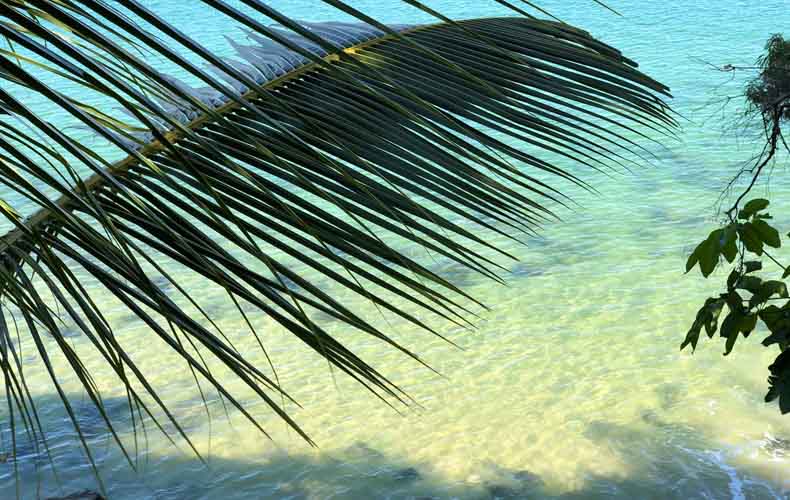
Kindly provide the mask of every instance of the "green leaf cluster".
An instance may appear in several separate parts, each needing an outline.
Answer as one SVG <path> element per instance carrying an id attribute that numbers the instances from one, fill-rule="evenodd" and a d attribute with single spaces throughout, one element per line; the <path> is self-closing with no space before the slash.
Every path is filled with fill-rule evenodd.
<path id="1" fill-rule="evenodd" d="M 781 248 L 781 242 L 779 232 L 765 221 L 773 218 L 768 214 L 759 213 L 768 207 L 769 201 L 765 199 L 755 199 L 747 203 L 738 215 L 738 221 L 733 221 L 723 228 L 719 228 L 711 232 L 708 237 L 699 244 L 688 258 L 686 266 L 687 273 L 698 264 L 704 277 L 708 277 L 716 267 L 721 257 L 725 258 L 728 263 L 733 263 L 738 255 L 738 242 L 742 244 L 746 250 L 760 256 L 764 253 L 764 247 Z"/>
<path id="2" fill-rule="evenodd" d="M 790 81 L 787 77 L 787 70 L 790 65 L 790 40 L 785 40 L 781 34 L 775 34 L 770 37 L 765 47 L 765 53 L 757 61 L 760 70 L 757 76 L 748 83 L 745 94 L 748 105 L 747 114 L 772 112 L 778 102 L 786 100 L 790 90 Z M 786 120 L 790 115 L 790 109 L 783 108 L 780 118 Z"/>
<path id="3" fill-rule="evenodd" d="M 784 268 L 781 280 L 765 279 L 755 274 L 763 269 L 761 260 L 746 260 L 747 255 L 752 254 L 758 257 L 766 255 L 766 247 L 781 248 L 780 232 L 768 222 L 772 217 L 763 211 L 770 205 L 767 199 L 755 199 L 748 202 L 725 227 L 714 230 L 695 249 L 689 257 L 686 266 L 686 273 L 699 264 L 702 275 L 707 278 L 720 265 L 722 258 L 734 266 L 726 280 L 726 291 L 715 297 L 708 298 L 698 312 L 681 346 L 681 350 L 689 346 L 695 351 L 703 328 L 710 339 L 718 332 L 725 341 L 724 355 L 730 354 L 741 335 L 746 339 L 757 327 L 758 321 L 762 322 L 770 334 L 761 342 L 765 346 L 777 345 L 781 352 L 769 369 L 769 389 L 765 399 L 767 403 L 778 399 L 782 414 L 790 413 L 790 322 L 790 295 L 784 279 L 790 275 L 790 267 Z M 724 318 L 719 324 L 719 319 L 726 309 Z M 784 301 L 783 305 L 776 305 L 775 301 Z"/>

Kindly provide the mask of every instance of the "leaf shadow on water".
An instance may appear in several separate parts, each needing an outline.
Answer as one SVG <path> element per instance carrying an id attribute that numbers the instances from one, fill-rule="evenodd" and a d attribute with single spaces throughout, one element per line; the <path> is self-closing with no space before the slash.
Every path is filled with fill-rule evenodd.
<path id="1" fill-rule="evenodd" d="M 488 278 L 471 268 L 449 259 L 438 259 L 427 268 L 453 285 L 462 289 L 465 289 L 485 281 L 489 279 Z"/>
<path id="2" fill-rule="evenodd" d="M 541 276 L 546 274 L 546 268 L 535 264 L 520 261 L 511 267 L 510 272 L 513 280 L 524 278 Z"/>
<path id="3" fill-rule="evenodd" d="M 574 471 L 581 481 L 571 490 L 557 485 L 556 478 L 541 476 L 525 468 L 512 468 L 486 461 L 474 461 L 474 473 L 465 479 L 449 478 L 430 463 L 388 454 L 362 442 L 337 450 L 302 453 L 276 452 L 261 458 L 242 459 L 208 456 L 208 465 L 203 465 L 196 457 L 172 448 L 172 453 L 144 456 L 136 474 L 122 461 L 97 410 L 87 401 L 75 401 L 75 413 L 97 461 L 110 498 L 201 499 L 246 499 L 250 498 L 297 499 L 328 498 L 371 499 L 377 498 L 425 500 L 451 498 L 481 500 L 547 498 L 570 499 L 638 498 L 642 499 L 745 498 L 787 498 L 780 485 L 728 464 L 723 452 L 704 438 L 704 431 L 665 420 L 671 414 L 664 411 L 673 405 L 675 388 L 668 387 L 666 397 L 656 408 L 646 408 L 635 423 L 627 425 L 594 420 L 585 427 L 582 438 L 628 466 L 626 472 L 611 474 L 594 473 L 596 463 L 584 464 L 585 470 Z M 57 422 L 56 429 L 46 429 L 62 488 L 56 485 L 47 459 L 36 453 L 32 446 L 21 440 L 16 455 L 0 464 L 0 498 L 15 498 L 13 462 L 18 465 L 24 498 L 36 498 L 39 484 L 42 498 L 99 489 L 68 422 L 54 417 L 59 413 L 49 407 L 61 404 L 54 396 L 36 400 L 46 422 Z M 106 399 L 105 406 L 120 433 L 131 429 L 125 399 Z M 790 455 L 790 435 L 768 439 L 762 448 L 766 453 L 779 451 Z M 9 429 L 3 428 L 2 443 L 9 443 Z M 159 435 L 149 429 L 149 439 L 162 439 Z"/>
<path id="4" fill-rule="evenodd" d="M 23 498 L 47 498 L 50 494 L 66 494 L 57 490 L 55 477 L 52 473 L 52 463 L 58 476 L 61 470 L 80 470 L 86 487 L 95 487 L 95 481 L 77 433 L 60 399 L 55 395 L 34 397 L 35 414 L 44 429 L 45 437 L 36 429 L 32 432 L 24 426 L 18 408 L 13 409 L 17 418 L 13 432 L 8 414 L 8 405 L 4 397 L 0 404 L 2 408 L 0 418 L 0 498 L 16 498 L 15 483 L 20 481 Z M 95 461 L 100 463 L 118 451 L 100 411 L 87 396 L 69 395 L 69 403 L 83 437 L 88 444 Z M 122 434 L 130 430 L 132 421 L 129 417 L 129 407 L 126 398 L 102 398 L 103 410 L 117 433 Z M 36 492 L 38 485 L 45 486 L 41 492 Z M 33 407 L 28 404 L 28 408 L 32 415 Z"/>
<path id="5" fill-rule="evenodd" d="M 647 175 L 639 177 L 643 180 L 643 188 L 650 192 L 658 192 L 662 188 L 667 189 L 671 188 L 675 190 L 684 188 L 704 192 L 718 192 L 723 185 L 709 182 L 702 182 L 703 179 L 709 179 L 716 170 L 706 160 L 702 160 L 685 150 L 669 149 L 658 154 L 656 163 L 662 166 L 662 181 L 658 186 L 654 177 Z"/>

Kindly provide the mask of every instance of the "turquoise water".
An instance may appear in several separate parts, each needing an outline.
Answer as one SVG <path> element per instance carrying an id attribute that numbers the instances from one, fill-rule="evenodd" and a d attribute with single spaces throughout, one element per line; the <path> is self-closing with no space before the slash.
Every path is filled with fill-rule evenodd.
<path id="1" fill-rule="evenodd" d="M 138 475 L 129 470 L 87 404 L 77 407 L 89 430 L 111 498 L 532 498 L 786 498 L 790 492 L 790 420 L 762 401 L 771 356 L 753 336 L 725 359 L 720 341 L 704 342 L 695 356 L 677 351 L 697 307 L 723 280 L 682 274 L 689 245 L 709 232 L 717 195 L 737 167 L 753 155 L 760 144 L 726 130 L 737 103 L 722 114 L 714 101 L 739 91 L 743 80 L 711 70 L 705 63 L 751 65 L 769 35 L 790 23 L 787 2 L 706 1 L 646 2 L 611 1 L 626 17 L 618 18 L 586 0 L 541 2 L 565 20 L 581 26 L 640 62 L 642 69 L 672 87 L 675 109 L 685 118 L 680 140 L 668 144 L 655 166 L 611 179 L 599 174 L 586 175 L 602 194 L 572 193 L 583 206 L 523 248 L 503 239 L 496 242 L 519 257 L 504 288 L 439 261 L 433 264 L 489 306 L 472 333 L 445 326 L 442 331 L 463 347 L 461 351 L 392 319 L 380 323 L 447 377 L 439 377 L 368 339 L 346 334 L 340 325 L 325 325 L 415 398 L 424 408 L 397 414 L 339 374 L 334 374 L 263 315 L 253 316 L 267 343 L 283 384 L 304 408 L 288 408 L 320 447 L 312 450 L 251 397 L 252 410 L 274 437 L 268 441 L 232 412 L 228 422 L 219 403 L 210 403 L 210 423 L 189 375 L 171 354 L 164 354 L 148 333 L 122 309 L 113 309 L 120 334 L 187 426 L 199 449 L 210 459 L 206 468 L 179 442 L 180 451 L 150 428 Z M 48 472 L 40 476 L 42 496 L 95 487 L 90 471 L 59 412 L 44 374 L 27 373 L 51 429 L 62 490 Z M 203 14 L 190 2 L 146 2 L 208 46 L 227 47 L 223 35 L 237 33 L 222 17 Z M 256 363 L 266 362 L 227 301 L 189 274 L 182 277 Z M 425 22 L 430 19 L 396 1 L 352 2 L 389 23 Z M 495 15 L 505 12 L 493 2 L 440 0 L 429 5 L 457 18 Z M 272 2 L 292 17 L 318 21 L 343 18 L 337 12 L 309 1 Z M 781 162 L 769 187 L 780 227 L 790 228 L 790 190 L 782 181 L 785 166 Z M 0 498 L 14 495 L 13 468 L 0 464 Z M 123 394 L 112 386 L 102 387 L 112 409 L 121 407 Z M 35 475 L 25 470 L 25 495 L 35 497 Z M 348 297 L 356 309 L 375 317 L 374 309 L 359 298 Z M 85 350 L 87 366 L 100 372 L 100 360 Z M 75 392 L 79 384 L 72 380 L 64 387 Z"/>

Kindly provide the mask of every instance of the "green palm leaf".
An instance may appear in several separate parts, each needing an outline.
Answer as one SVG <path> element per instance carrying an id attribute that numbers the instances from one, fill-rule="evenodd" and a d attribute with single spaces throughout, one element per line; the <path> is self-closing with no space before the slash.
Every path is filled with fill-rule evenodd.
<path id="1" fill-rule="evenodd" d="M 95 289 L 127 308 L 187 364 L 197 383 L 205 382 L 258 426 L 237 395 L 226 388 L 228 377 L 236 377 L 309 442 L 309 438 L 282 408 L 288 397 L 273 370 L 251 364 L 188 289 L 160 263 L 163 258 L 197 274 L 230 297 L 256 337 L 258 333 L 243 304 L 264 312 L 340 371 L 353 378 L 388 404 L 411 404 L 411 400 L 390 380 L 314 321 L 314 314 L 328 315 L 422 363 L 418 355 L 319 286 L 318 278 L 370 300 L 378 309 L 439 337 L 426 314 L 465 326 L 478 302 L 416 257 L 392 246 L 403 241 L 497 281 L 503 266 L 492 254 L 512 258 L 489 241 L 492 234 L 512 238 L 534 233 L 557 216 L 553 210 L 570 202 L 561 192 L 572 184 L 592 189 L 578 174 L 584 167 L 599 171 L 629 169 L 650 155 L 637 141 L 650 134 L 671 135 L 674 123 L 663 100 L 669 89 L 636 70 L 636 64 L 585 32 L 558 22 L 519 17 L 450 21 L 416 1 L 406 2 L 439 17 L 439 25 L 385 26 L 337 0 L 325 1 L 359 19 L 360 23 L 308 23 L 291 20 L 256 0 L 244 0 L 244 11 L 221 1 L 204 1 L 247 31 L 231 41 L 236 57 L 221 57 L 133 0 L 114 3 L 74 0 L 0 0 L 0 32 L 10 47 L 0 53 L 0 186 L 6 234 L 0 241 L 0 357 L 13 435 L 18 421 L 34 437 L 45 434 L 23 373 L 14 324 L 19 321 L 59 394 L 92 461 L 55 364 L 64 363 L 78 379 L 132 463 L 105 410 L 97 384 L 66 337 L 63 322 L 71 323 L 98 351 L 127 394 L 132 418 L 145 414 L 167 433 L 164 419 L 189 443 L 189 437 L 114 331 Z M 58 110 L 63 120 L 83 128 L 67 129 L 44 118 L 41 108 Z M 178 292 L 174 297 L 162 291 L 159 275 Z M 208 368 L 219 363 L 228 373 L 218 377 Z M 297 262 L 310 273 L 293 271 L 288 263 Z"/>

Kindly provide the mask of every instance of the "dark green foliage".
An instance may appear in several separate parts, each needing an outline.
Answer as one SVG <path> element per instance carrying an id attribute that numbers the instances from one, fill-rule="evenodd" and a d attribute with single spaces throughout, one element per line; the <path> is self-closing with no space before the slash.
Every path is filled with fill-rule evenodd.
<path id="1" fill-rule="evenodd" d="M 751 177 L 749 184 L 726 213 L 728 225 L 724 228 L 715 230 L 688 258 L 687 272 L 699 263 L 703 276 L 708 277 L 720 262 L 721 256 L 735 265 L 727 280 L 727 291 L 716 298 L 709 298 L 700 310 L 681 347 L 696 347 L 703 324 L 711 337 L 716 329 L 715 320 L 720 312 L 716 307 L 727 305 L 728 312 L 719 329 L 721 336 L 725 338 L 725 355 L 730 353 L 740 335 L 749 336 L 759 322 L 767 328 L 768 334 L 761 343 L 765 346 L 777 346 L 781 353 L 770 367 L 769 389 L 765 399 L 768 403 L 777 400 L 783 414 L 790 412 L 790 349 L 790 305 L 787 285 L 782 281 L 790 276 L 790 266 L 783 264 L 771 253 L 772 249 L 781 247 L 780 232 L 770 224 L 771 216 L 762 212 L 770 206 L 767 199 L 754 199 L 740 206 L 768 165 L 775 160 L 782 145 L 787 152 L 787 143 L 783 136 L 782 126 L 790 114 L 790 42 L 777 34 L 769 38 L 764 55 L 758 59 L 759 74 L 749 83 L 744 96 L 748 104 L 747 116 L 761 118 L 766 143 L 754 166 L 737 174 L 749 173 Z M 767 258 L 782 268 L 780 280 L 770 280 L 750 274 L 762 270 L 761 260 L 747 261 L 754 256 Z"/>
<path id="2" fill-rule="evenodd" d="M 737 218 L 725 227 L 713 231 L 694 251 L 687 262 L 687 272 L 698 264 L 703 275 L 707 278 L 721 262 L 721 256 L 729 263 L 734 263 L 736 255 L 741 255 L 727 279 L 727 290 L 716 297 L 708 298 L 698 312 L 695 320 L 681 345 L 681 350 L 689 345 L 695 350 L 703 327 L 711 339 L 717 331 L 725 341 L 724 355 L 730 354 L 741 334 L 745 339 L 754 331 L 759 320 L 767 328 L 769 335 L 761 342 L 765 346 L 777 345 L 781 352 L 770 368 L 769 389 L 765 399 L 769 402 L 778 399 L 781 413 L 790 413 L 790 311 L 790 296 L 786 282 L 779 280 L 768 280 L 753 274 L 762 270 L 762 263 L 758 261 L 745 261 L 748 252 L 760 256 L 765 255 L 765 246 L 779 248 L 781 244 L 779 232 L 766 221 L 772 218 L 762 211 L 768 208 L 770 201 L 763 199 L 754 199 L 745 204 L 737 214 Z M 719 326 L 718 319 L 726 307 L 727 314 Z M 787 277 L 789 268 L 784 268 L 782 279 Z M 776 305 L 776 301 L 783 302 L 781 306 Z"/>
<path id="3" fill-rule="evenodd" d="M 776 358 L 775 362 L 768 367 L 771 374 L 768 380 L 770 385 L 769 390 L 765 398 L 766 403 L 778 399 L 781 412 L 784 414 L 790 413 L 790 350 L 786 349 Z"/>
<path id="4" fill-rule="evenodd" d="M 758 59 L 760 70 L 759 75 L 751 81 L 747 87 L 745 95 L 751 107 L 751 111 L 762 113 L 775 109 L 783 101 L 787 100 L 790 95 L 790 41 L 786 41 L 781 34 L 774 34 L 766 44 L 766 53 Z M 790 110 L 785 109 L 782 116 L 783 120 L 790 117 Z"/>

